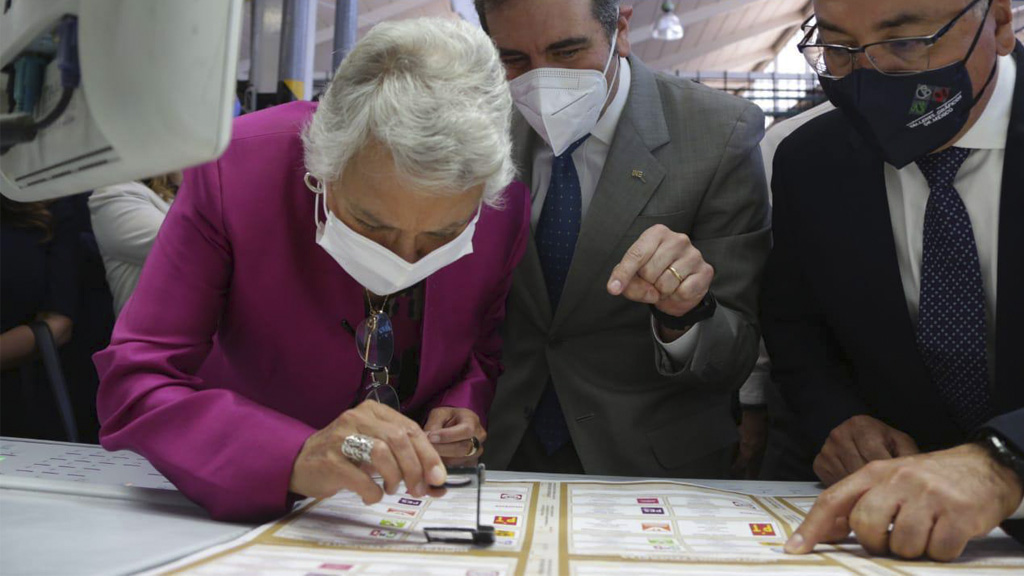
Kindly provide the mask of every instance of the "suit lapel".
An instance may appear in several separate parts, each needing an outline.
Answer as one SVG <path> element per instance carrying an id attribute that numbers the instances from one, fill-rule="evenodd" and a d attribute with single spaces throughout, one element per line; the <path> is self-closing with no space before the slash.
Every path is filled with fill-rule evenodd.
<path id="1" fill-rule="evenodd" d="M 533 227 L 531 223 L 531 233 L 521 262 L 514 272 L 514 280 L 511 290 L 517 301 L 524 303 L 536 323 L 541 326 L 547 326 L 553 316 L 535 242 Z M 527 122 L 516 112 L 513 117 L 512 129 L 514 146 L 513 154 L 518 172 L 518 178 L 530 189 L 531 203 L 535 200 L 536 193 L 532 181 L 533 154 L 536 144 L 536 135 Z"/>
<path id="2" fill-rule="evenodd" d="M 846 169 L 841 172 L 845 190 L 845 221 L 848 227 L 846 232 L 847 254 L 855 254 L 863 261 L 847 263 L 860 284 L 855 290 L 872 295 L 868 302 L 875 310 L 863 312 L 877 317 L 885 323 L 884 338 L 891 344 L 899 346 L 902 356 L 917 358 L 916 338 L 906 301 L 897 257 L 884 175 L 884 162 L 867 147 L 862 145 L 863 154 L 841 159 Z M 868 160 L 860 166 L 848 165 L 859 160 Z"/>
<path id="3" fill-rule="evenodd" d="M 1024 251 L 1024 195 L 1024 163 L 1015 160 L 1024 157 L 1024 45 L 1018 42 L 1014 52 L 1017 69 L 1011 116 L 1006 145 L 1001 194 L 998 251 L 996 342 L 996 362 L 995 399 L 998 413 L 1024 406 L 1024 387 L 1021 380 L 1024 368 L 1021 352 L 1024 348 Z"/>
<path id="4" fill-rule="evenodd" d="M 649 201 L 666 174 L 665 168 L 651 152 L 670 141 L 654 74 L 637 60 L 630 58 L 632 79 L 628 97 L 609 150 L 605 164 L 587 214 L 583 222 L 559 307 L 555 312 L 551 327 L 552 333 L 562 324 L 589 290 L 603 290 L 608 279 L 598 276 L 609 260 L 622 258 L 615 250 L 624 234 Z"/>

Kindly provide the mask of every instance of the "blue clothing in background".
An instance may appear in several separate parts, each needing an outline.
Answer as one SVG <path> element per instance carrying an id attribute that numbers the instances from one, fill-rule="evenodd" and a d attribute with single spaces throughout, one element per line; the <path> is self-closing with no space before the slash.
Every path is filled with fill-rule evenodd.
<path id="1" fill-rule="evenodd" d="M 52 215 L 53 238 L 43 243 L 45 233 L 40 229 L 16 227 L 6 222 L 0 223 L 0 296 L 2 300 L 0 307 L 0 331 L 7 331 L 19 325 L 31 322 L 41 312 L 59 313 L 74 319 L 79 304 L 79 240 L 81 213 L 75 197 L 52 202 L 48 207 Z"/>

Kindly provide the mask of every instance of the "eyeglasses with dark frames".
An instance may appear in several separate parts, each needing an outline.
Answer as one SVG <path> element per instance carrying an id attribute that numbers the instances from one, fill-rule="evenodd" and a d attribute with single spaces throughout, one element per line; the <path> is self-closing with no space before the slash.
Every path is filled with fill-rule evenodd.
<path id="1" fill-rule="evenodd" d="M 853 71 L 857 55 L 863 53 L 874 68 L 882 74 L 894 76 L 910 75 L 930 70 L 930 56 L 931 48 L 954 27 L 959 20 L 983 0 L 973 0 L 945 25 L 932 35 L 891 39 L 867 44 L 857 47 L 834 44 L 812 42 L 819 33 L 817 24 L 812 24 L 813 15 L 800 26 L 805 31 L 805 35 L 798 45 L 798 49 L 803 55 L 809 66 L 820 76 L 835 79 L 844 77 Z M 992 0 L 985 0 L 990 3 L 986 8 L 986 17 Z"/>

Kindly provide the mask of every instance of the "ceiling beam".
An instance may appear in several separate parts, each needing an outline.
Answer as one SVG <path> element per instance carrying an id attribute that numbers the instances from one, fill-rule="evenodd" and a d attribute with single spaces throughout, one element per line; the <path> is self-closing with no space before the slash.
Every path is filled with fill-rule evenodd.
<path id="1" fill-rule="evenodd" d="M 728 34 L 722 35 L 709 42 L 705 42 L 689 48 L 681 50 L 657 60 L 646 64 L 655 70 L 674 69 L 681 63 L 701 57 L 734 44 L 762 34 L 773 32 L 800 24 L 805 18 L 804 11 L 798 11 L 764 21 Z"/>
<path id="2" fill-rule="evenodd" d="M 680 12 L 677 7 L 676 14 L 684 27 L 733 11 L 763 0 L 721 0 L 716 3 L 691 10 L 685 10 Z M 631 31 L 629 37 L 631 44 L 637 44 L 652 39 L 653 26 L 661 15 L 660 5 L 657 10 L 652 24 L 642 26 Z"/>
<path id="3" fill-rule="evenodd" d="M 402 14 L 422 7 L 436 1 L 437 0 L 397 0 L 360 15 L 359 14 L 357 27 L 361 29 L 372 26 L 376 24 Z M 317 44 L 329 42 L 333 42 L 334 34 L 334 27 L 332 25 L 317 32 L 316 39 Z"/>
<path id="4" fill-rule="evenodd" d="M 753 52 L 741 54 L 735 57 L 720 61 L 715 64 L 714 69 L 727 71 L 745 68 L 758 65 L 764 62 L 773 60 L 776 56 L 776 52 L 770 49 L 766 48 Z M 678 66 L 673 67 L 672 70 L 688 71 L 692 72 L 694 70 L 684 70 L 680 67 L 686 63 L 681 61 Z M 714 78 L 714 73 L 708 73 L 707 78 Z"/>
<path id="5" fill-rule="evenodd" d="M 395 0 L 376 9 L 367 12 L 359 16 L 358 25 L 360 28 L 374 25 L 378 23 L 411 10 L 420 8 L 431 3 L 436 2 L 436 0 Z"/>

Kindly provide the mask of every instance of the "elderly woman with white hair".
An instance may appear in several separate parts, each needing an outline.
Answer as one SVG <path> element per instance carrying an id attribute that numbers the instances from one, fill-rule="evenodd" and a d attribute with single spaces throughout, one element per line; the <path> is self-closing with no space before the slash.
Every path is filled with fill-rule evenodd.
<path id="1" fill-rule="evenodd" d="M 239 118 L 228 151 L 217 161 L 188 171 L 131 299 L 121 313 L 109 348 L 95 356 L 101 379 L 98 402 L 102 443 L 108 450 L 129 449 L 144 455 L 187 495 L 219 519 L 252 520 L 283 514 L 298 497 L 323 497 L 348 489 L 370 504 L 395 491 L 402 480 L 412 496 L 424 496 L 446 480 L 446 466 L 479 459 L 486 435 L 484 421 L 500 370 L 500 329 L 512 272 L 522 254 L 529 231 L 528 192 L 511 178 L 510 98 L 497 52 L 483 31 L 454 20 L 417 20 L 380 24 L 346 58 L 320 102 L 288 104 Z M 374 472 L 383 476 L 383 488 L 372 479 Z"/>

